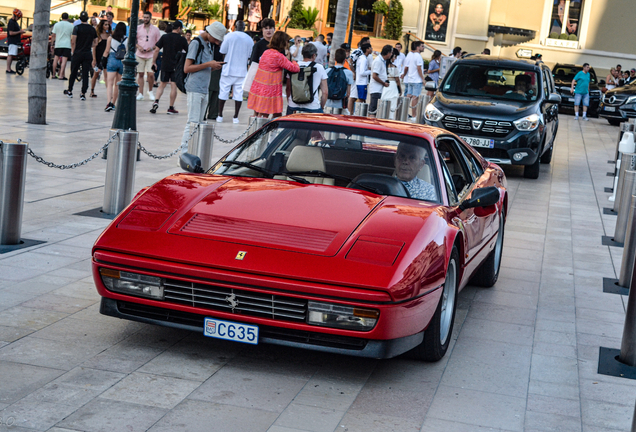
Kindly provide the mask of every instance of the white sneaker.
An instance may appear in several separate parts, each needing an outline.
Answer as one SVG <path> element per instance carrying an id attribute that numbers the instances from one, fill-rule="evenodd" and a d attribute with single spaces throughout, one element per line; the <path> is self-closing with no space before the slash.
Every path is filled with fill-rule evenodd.
<path id="1" fill-rule="evenodd" d="M 136 98 L 137 101 L 143 101 L 144 99 L 144 98 L 143 94 L 139 93 Z"/>
<path id="2" fill-rule="evenodd" d="M 155 96 L 153 92 L 154 91 L 149 91 L 148 94 L 149 100 L 153 101 L 155 100 Z"/>
<path id="3" fill-rule="evenodd" d="M 233 123 L 235 124 L 239 124 L 239 119 L 237 118 L 233 118 Z"/>
<path id="4" fill-rule="evenodd" d="M 218 123 L 222 123 L 223 121 L 223 117 L 219 116 L 217 116 L 216 121 Z"/>
<path id="5" fill-rule="evenodd" d="M 579 119 L 579 117 L 578 116 L 574 116 L 576 117 L 573 119 L 578 121 Z"/>
<path id="6" fill-rule="evenodd" d="M 589 119 L 585 116 L 581 118 L 583 119 L 581 120 L 585 121 L 589 121 Z"/>

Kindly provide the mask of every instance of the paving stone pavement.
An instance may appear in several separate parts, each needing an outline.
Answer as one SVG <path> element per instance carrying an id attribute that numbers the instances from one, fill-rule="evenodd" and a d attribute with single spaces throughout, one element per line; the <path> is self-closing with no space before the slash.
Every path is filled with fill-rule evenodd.
<path id="1" fill-rule="evenodd" d="M 209 339 L 198 334 L 102 317 L 90 270 L 90 246 L 110 221 L 74 214 L 102 206 L 106 162 L 100 158 L 79 169 L 61 171 L 28 161 L 22 237 L 46 243 L 0 255 L 0 419 L 13 419 L 13 426 L 0 425 L 0 431 L 268 431 L 272 432 L 321 431 L 629 431 L 636 394 L 636 382 L 597 374 L 599 347 L 620 348 L 627 297 L 602 292 L 602 277 L 617 277 L 622 250 L 601 245 L 601 235 L 612 235 L 616 218 L 601 212 L 608 204 L 604 187 L 612 186 L 607 161 L 613 155 L 618 129 L 597 118 L 584 123 L 562 114 L 552 165 L 542 165 L 539 180 L 524 180 L 519 168 L 506 168 L 511 203 L 500 280 L 492 289 L 468 287 L 461 292 L 451 348 L 442 362 L 427 364 L 399 358 L 381 361 L 326 354 L 274 346 L 247 346 Z M 48 126 L 27 125 L 27 73 L 24 77 L 0 75 L 0 140 L 25 139 L 36 154 L 59 164 L 83 160 L 106 142 L 113 113 L 103 113 L 105 90 L 100 84 L 96 100 L 67 99 L 62 93 L 64 82 L 48 81 Z M 164 100 L 157 115 L 149 114 L 150 101 L 138 102 L 139 140 L 152 152 L 164 155 L 178 146 L 186 118 L 185 96 L 179 95 L 176 107 L 182 114 L 168 117 Z M 135 189 L 141 189 L 176 171 L 175 158 L 159 161 L 143 156 L 136 169 Z M 236 137 L 246 128 L 249 114 L 244 106 L 240 124 L 218 124 L 217 133 L 226 138 Z M 230 147 L 216 142 L 213 156 L 222 156 Z"/>

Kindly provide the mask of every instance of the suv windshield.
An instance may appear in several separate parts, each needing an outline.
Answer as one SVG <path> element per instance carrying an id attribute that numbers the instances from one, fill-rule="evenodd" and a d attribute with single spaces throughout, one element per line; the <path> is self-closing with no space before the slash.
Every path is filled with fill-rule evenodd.
<path id="1" fill-rule="evenodd" d="M 579 66 L 571 66 L 557 65 L 554 69 L 554 73 L 553 71 L 555 81 L 566 82 L 572 82 L 572 81 L 577 73 L 583 69 Z M 596 84 L 597 80 L 594 69 L 591 68 L 590 73 L 591 84 Z"/>
<path id="2" fill-rule="evenodd" d="M 442 93 L 449 95 L 472 96 L 482 96 L 497 99 L 523 101 L 536 101 L 539 93 L 539 81 L 535 72 L 530 70 L 519 70 L 503 68 L 496 66 L 465 64 L 460 63 L 455 66 L 445 80 L 443 84 Z"/>

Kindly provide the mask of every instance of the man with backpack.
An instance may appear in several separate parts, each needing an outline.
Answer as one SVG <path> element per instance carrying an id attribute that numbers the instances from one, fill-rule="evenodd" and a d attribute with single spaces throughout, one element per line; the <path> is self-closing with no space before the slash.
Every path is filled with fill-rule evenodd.
<path id="1" fill-rule="evenodd" d="M 318 51 L 315 45 L 310 43 L 304 46 L 302 50 L 303 61 L 299 62 L 300 72 L 288 75 L 286 93 L 288 97 L 287 115 L 293 114 L 296 111 L 311 113 L 324 113 L 323 109 L 326 103 L 328 95 L 327 74 L 323 66 L 315 61 L 318 55 Z M 321 92 L 321 97 L 318 96 L 318 88 Z"/>
<path id="2" fill-rule="evenodd" d="M 327 70 L 328 99 L 325 107 L 340 108 L 347 109 L 347 99 L 350 93 L 351 87 L 354 84 L 353 73 L 344 67 L 344 63 L 346 60 L 346 51 L 340 48 L 335 51 L 335 63 L 334 67 Z"/>
<path id="3" fill-rule="evenodd" d="M 149 113 L 156 113 L 158 108 L 160 99 L 168 82 L 171 86 L 170 97 L 170 104 L 166 114 L 179 114 L 174 108 L 177 95 L 177 86 L 172 77 L 176 66 L 177 54 L 188 50 L 188 44 L 186 40 L 182 35 L 182 29 L 183 25 L 181 21 L 177 20 L 172 23 L 172 32 L 164 35 L 158 41 L 155 46 L 153 58 L 153 68 L 156 69 L 156 65 L 160 50 L 163 49 L 163 56 L 161 64 L 160 83 L 157 92 L 156 98 Z"/>
<path id="4" fill-rule="evenodd" d="M 201 123 L 204 119 L 208 102 L 208 88 L 210 80 L 211 70 L 217 70 L 222 68 L 223 62 L 213 61 L 213 45 L 215 51 L 223 40 L 228 30 L 218 21 L 207 26 L 203 32 L 190 43 L 186 57 L 183 72 L 188 75 L 184 85 L 187 93 L 188 117 L 182 138 L 181 153 L 186 152 L 190 136 L 190 123 Z"/>
<path id="5" fill-rule="evenodd" d="M 71 68 L 71 72 L 68 84 L 68 90 L 63 91 L 69 98 L 73 98 L 72 90 L 77 77 L 80 66 L 82 67 L 82 86 L 80 100 L 85 101 L 86 99 L 85 93 L 88 89 L 89 81 L 89 72 L 92 67 L 93 56 L 91 50 L 97 46 L 98 40 L 96 31 L 94 27 L 87 23 L 89 17 L 87 12 L 83 11 L 79 15 L 80 24 L 74 27 L 71 38 L 71 49 L 72 53 Z"/>

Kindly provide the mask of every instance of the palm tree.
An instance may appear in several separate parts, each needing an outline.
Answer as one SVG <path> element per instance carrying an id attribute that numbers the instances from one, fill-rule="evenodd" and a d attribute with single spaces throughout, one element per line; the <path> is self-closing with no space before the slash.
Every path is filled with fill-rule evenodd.
<path id="1" fill-rule="evenodd" d="M 47 57 L 48 53 L 49 29 L 51 0 L 35 0 L 34 20 L 29 68 L 28 103 L 28 123 L 39 124 L 46 124 L 46 105 L 47 101 L 46 78 Z"/>
<path id="2" fill-rule="evenodd" d="M 350 4 L 348 0 L 338 0 L 337 5 L 336 15 L 334 29 L 334 33 L 332 41 L 331 56 L 330 54 L 329 64 L 331 67 L 335 63 L 334 58 L 336 49 L 345 42 L 346 31 L 349 18 L 349 8 Z"/>

